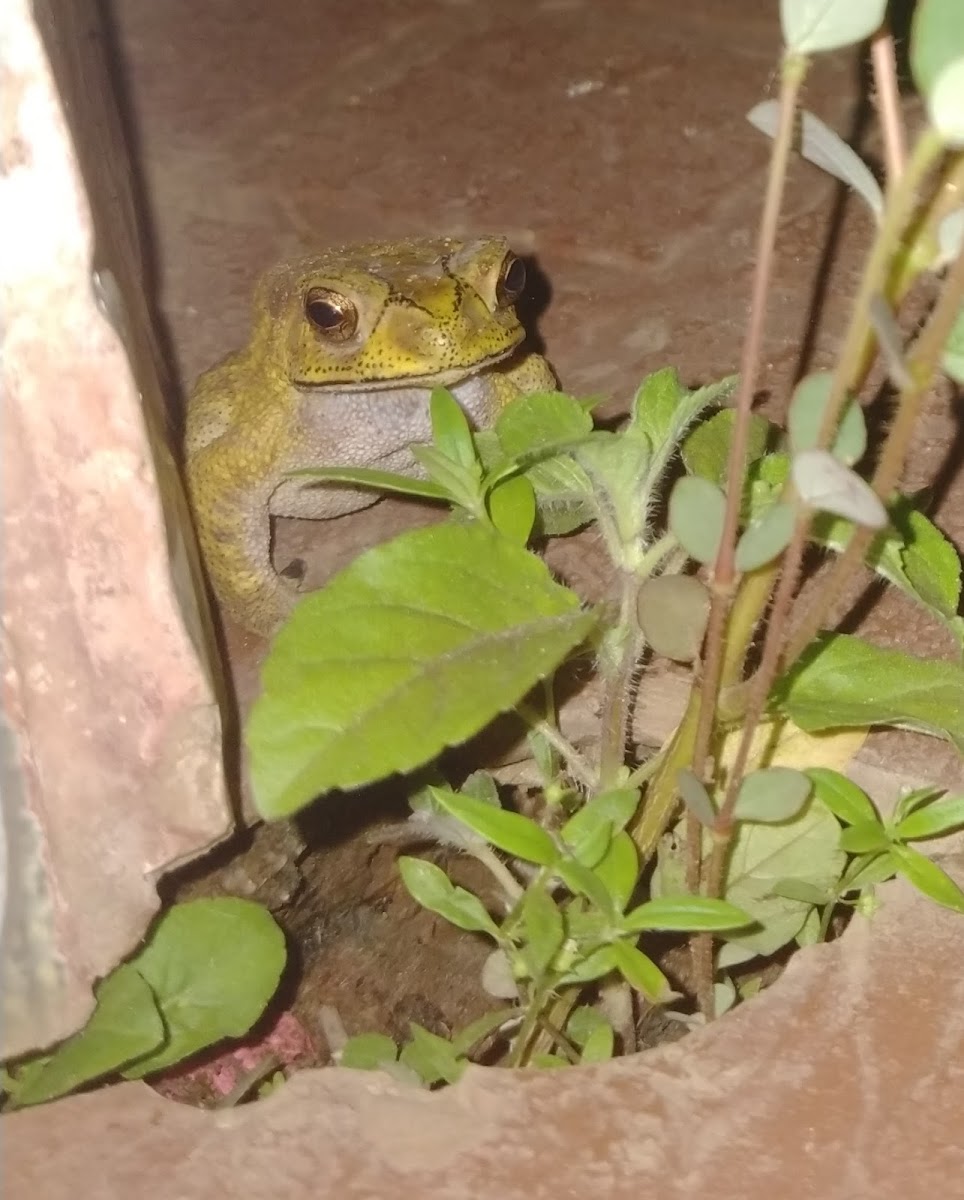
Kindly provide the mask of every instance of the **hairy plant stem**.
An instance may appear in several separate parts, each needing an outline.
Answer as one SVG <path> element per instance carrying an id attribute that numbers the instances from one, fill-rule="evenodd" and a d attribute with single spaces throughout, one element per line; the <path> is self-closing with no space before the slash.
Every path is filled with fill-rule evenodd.
<path id="1" fill-rule="evenodd" d="M 530 1057 L 536 1054 L 551 1052 L 555 1043 L 552 1030 L 562 1031 L 572 1011 L 578 1003 L 582 990 L 581 986 L 570 986 L 560 991 L 553 1001 L 546 1016 L 540 1016 L 537 1023 L 539 1030 L 533 1042 Z"/>
<path id="2" fill-rule="evenodd" d="M 517 706 L 518 715 L 535 731 L 540 733 L 559 755 L 573 780 L 588 790 L 595 786 L 595 774 L 590 764 L 580 752 L 565 736 L 556 725 L 527 704 Z"/>
<path id="3" fill-rule="evenodd" d="M 659 754 L 659 765 L 646 794 L 646 800 L 639 819 L 630 831 L 644 864 L 653 856 L 660 838 L 669 824 L 678 801 L 677 775 L 679 770 L 691 765 L 700 701 L 699 682 L 694 681 L 679 725 L 666 747 Z M 724 689 L 720 699 L 725 703 L 728 690 L 739 682 L 744 660 L 760 618 L 766 606 L 776 573 L 775 564 L 745 575 L 730 612 L 723 643 L 721 674 Z M 727 718 L 732 719 L 737 713 L 727 711 Z"/>
<path id="4" fill-rule="evenodd" d="M 639 630 L 636 611 L 639 582 L 635 575 L 625 572 L 622 576 L 620 587 L 620 610 L 617 632 L 619 647 L 617 662 L 606 673 L 606 692 L 603 708 L 598 786 L 600 790 L 606 790 L 617 785 L 624 766 L 629 723 L 630 702 L 634 676 L 640 653 L 642 640 Z"/>
<path id="5" fill-rule="evenodd" d="M 502 889 L 510 906 L 516 906 L 521 902 L 525 891 L 499 856 L 487 845 L 473 845 L 465 845 L 465 852 L 473 857 L 491 873 Z"/>
<path id="6" fill-rule="evenodd" d="M 666 533 L 644 551 L 634 571 L 636 577 L 640 582 L 652 575 L 679 546 L 677 538 L 671 533 Z"/>
<path id="7" fill-rule="evenodd" d="M 691 769 L 703 782 L 711 741 L 722 674 L 724 636 L 735 589 L 735 553 L 740 512 L 743 497 L 751 412 L 761 357 L 766 311 L 766 301 L 772 279 L 778 223 L 793 137 L 797 98 L 808 69 L 808 59 L 796 55 L 785 58 L 781 73 L 780 118 L 772 148 L 766 190 L 759 230 L 748 328 L 741 355 L 740 378 L 733 434 L 728 457 L 726 506 L 721 541 L 712 573 L 711 598 Z M 694 853 L 699 854 L 699 838 Z"/>
<path id="8" fill-rule="evenodd" d="M 510 1057 L 509 1066 L 518 1068 L 526 1065 L 530 1057 L 530 1044 L 539 1031 L 543 1010 L 551 994 L 551 988 L 542 983 L 534 986 L 526 1012 Z"/>
<path id="9" fill-rule="evenodd" d="M 711 602 L 697 711 L 691 770 L 704 784 L 723 674 L 724 640 L 736 588 L 735 556 L 740 512 L 744 491 L 750 419 L 762 350 L 767 298 L 772 278 L 779 217 L 794 132 L 794 120 L 799 92 L 809 68 L 808 58 L 792 55 L 784 59 L 781 72 L 780 117 L 771 153 L 767 184 L 758 237 L 749 322 L 742 353 L 735 422 L 727 466 L 726 506 L 721 541 L 712 573 Z M 704 934 L 691 938 L 691 949 L 700 1007 L 709 1020 L 713 1014 L 712 937 Z M 686 815 L 687 887 L 694 894 L 699 893 L 702 880 L 702 827 L 693 815 Z"/>
<path id="10" fill-rule="evenodd" d="M 791 650 L 798 656 L 811 641 L 851 571 L 857 568 L 874 536 L 874 530 L 858 529 L 786 653 L 783 646 L 791 606 L 797 590 L 810 522 L 810 513 L 801 511 L 783 559 L 759 666 L 751 682 L 738 749 L 714 830 L 714 843 L 704 881 L 704 894 L 719 897 L 734 828 L 733 815 L 755 733 L 762 718 L 767 698 L 780 670 L 792 665 Z M 938 137 L 930 129 L 921 136 L 905 174 L 895 183 L 886 207 L 883 224 L 870 255 L 832 384 L 819 437 L 820 446 L 829 444 L 849 393 L 858 390 L 872 363 L 873 333 L 870 317 L 873 298 L 886 290 L 890 267 L 916 203 L 918 189 L 944 148 Z M 885 446 L 873 485 L 882 499 L 888 500 L 899 476 L 923 397 L 944 341 L 928 340 L 930 374 L 909 365 L 910 380 L 901 390 L 898 414 Z M 709 1020 L 714 1014 L 712 938 L 698 934 L 693 941 L 694 970 L 701 1009 Z M 937 308 L 919 340 L 923 341 L 949 294 L 952 302 L 940 316 L 945 341 L 964 293 L 949 279 Z M 878 491 L 878 483 L 890 485 L 885 492 Z"/>

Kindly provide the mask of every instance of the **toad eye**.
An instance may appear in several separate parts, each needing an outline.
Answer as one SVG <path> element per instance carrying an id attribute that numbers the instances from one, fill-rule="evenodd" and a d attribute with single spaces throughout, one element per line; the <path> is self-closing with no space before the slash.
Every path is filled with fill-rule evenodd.
<path id="1" fill-rule="evenodd" d="M 523 261 L 510 252 L 503 261 L 496 287 L 496 296 L 499 306 L 504 308 L 513 305 L 520 297 L 525 287 L 526 281 L 526 269 Z"/>
<path id="2" fill-rule="evenodd" d="M 355 305 L 346 296 L 326 288 L 315 288 L 308 291 L 304 305 L 306 317 L 316 331 L 331 341 L 343 341 L 348 339 L 357 331 L 358 315 Z"/>

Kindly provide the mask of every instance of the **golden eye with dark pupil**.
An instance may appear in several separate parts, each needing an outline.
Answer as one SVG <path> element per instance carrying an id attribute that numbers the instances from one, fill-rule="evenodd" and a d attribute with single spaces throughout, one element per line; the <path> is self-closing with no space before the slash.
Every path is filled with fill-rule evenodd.
<path id="1" fill-rule="evenodd" d="M 351 300 L 337 292 L 322 288 L 309 290 L 305 299 L 305 315 L 314 329 L 328 339 L 334 341 L 348 340 L 356 331 L 358 318 L 357 311 Z"/>
<path id="2" fill-rule="evenodd" d="M 501 307 L 508 307 L 514 304 L 521 295 L 525 287 L 526 279 L 526 270 L 524 262 L 513 254 L 509 252 L 503 262 L 496 288 L 497 301 Z"/>

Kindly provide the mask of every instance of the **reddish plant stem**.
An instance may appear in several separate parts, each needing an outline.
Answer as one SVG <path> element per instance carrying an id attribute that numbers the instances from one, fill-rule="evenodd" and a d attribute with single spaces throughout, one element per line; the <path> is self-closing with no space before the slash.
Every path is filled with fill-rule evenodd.
<path id="1" fill-rule="evenodd" d="M 766 301 L 772 279 L 778 223 L 792 140 L 797 99 L 807 68 L 807 60 L 794 57 L 785 61 L 781 78 L 780 119 L 771 155 L 769 175 L 759 231 L 748 329 L 741 356 L 740 379 L 733 434 L 728 458 L 726 507 L 721 541 L 712 574 L 711 603 L 706 640 L 706 652 L 700 684 L 700 705 L 692 770 L 702 780 L 710 747 L 722 674 L 724 633 L 735 586 L 735 550 L 745 474 L 751 412 L 760 363 L 766 313 Z"/>
<path id="2" fill-rule="evenodd" d="M 748 328 L 742 352 L 735 420 L 727 467 L 726 507 L 720 546 L 712 572 L 711 597 L 692 770 L 704 782 L 716 717 L 723 672 L 725 634 L 737 580 L 735 558 L 739 520 L 743 495 L 751 413 L 761 358 L 766 312 L 766 302 L 772 280 L 778 224 L 793 136 L 797 99 L 809 65 L 808 59 L 793 55 L 784 59 L 781 74 L 780 114 L 773 146 L 759 231 Z M 713 985 L 713 938 L 703 933 L 690 940 L 699 1006 L 708 1020 L 713 1018 L 715 1007 Z M 698 891 L 702 875 L 702 830 L 697 820 L 687 817 L 687 882 L 692 892 Z"/>
<path id="3" fill-rule="evenodd" d="M 906 146 L 904 128 L 900 106 L 894 40 L 886 21 L 871 41 L 871 58 L 875 87 L 875 102 L 883 136 L 887 184 L 889 189 L 903 173 L 906 163 Z"/>

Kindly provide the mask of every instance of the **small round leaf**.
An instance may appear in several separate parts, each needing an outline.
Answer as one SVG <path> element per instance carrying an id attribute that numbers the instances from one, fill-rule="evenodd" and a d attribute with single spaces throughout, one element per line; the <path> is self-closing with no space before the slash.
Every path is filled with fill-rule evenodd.
<path id="1" fill-rule="evenodd" d="M 647 579 L 640 587 L 637 603 L 637 615 L 640 628 L 648 644 L 657 654 L 678 662 L 691 662 L 699 653 L 703 640 L 709 613 L 710 601 L 706 586 L 698 579 L 692 576 L 672 574 Z"/>
<path id="2" fill-rule="evenodd" d="M 697 561 L 706 564 L 714 562 L 718 552 L 723 530 L 726 503 L 722 491 L 706 479 L 694 476 L 687 476 L 677 481 L 671 495 L 669 507 L 669 528 L 690 556 Z"/>
<path id="3" fill-rule="evenodd" d="M 685 805 L 689 812 L 703 825 L 709 828 L 714 826 L 717 814 L 716 809 L 707 789 L 694 773 L 686 767 L 677 771 L 677 785 Z"/>
<path id="4" fill-rule="evenodd" d="M 872 529 L 883 529 L 888 523 L 887 510 L 869 484 L 826 450 L 806 450 L 794 455 L 792 462 L 792 476 L 794 484 L 803 502 L 813 509 L 831 513 Z"/>
<path id="5" fill-rule="evenodd" d="M 795 517 L 793 506 L 779 501 L 768 509 L 760 519 L 746 529 L 739 539 L 736 550 L 735 565 L 740 572 L 752 571 L 772 561 L 785 550 L 792 536 Z"/>
<path id="6" fill-rule="evenodd" d="M 795 390 L 788 414 L 788 432 L 791 449 L 795 453 L 816 448 L 832 385 L 832 372 L 819 372 L 808 375 L 800 381 Z M 866 449 L 866 426 L 863 411 L 857 402 L 851 401 L 844 408 L 832 448 L 833 455 L 848 465 L 860 461 Z"/>
<path id="7" fill-rule="evenodd" d="M 871 36 L 881 24 L 886 7 L 886 0 L 781 0 L 780 13 L 784 41 L 788 50 L 807 55 L 852 45 Z"/>
<path id="8" fill-rule="evenodd" d="M 745 777 L 740 787 L 733 815 L 737 820 L 767 823 L 777 823 L 791 819 L 801 810 L 809 797 L 813 785 L 808 776 L 801 772 L 787 767 L 767 767 L 753 772 Z"/>

